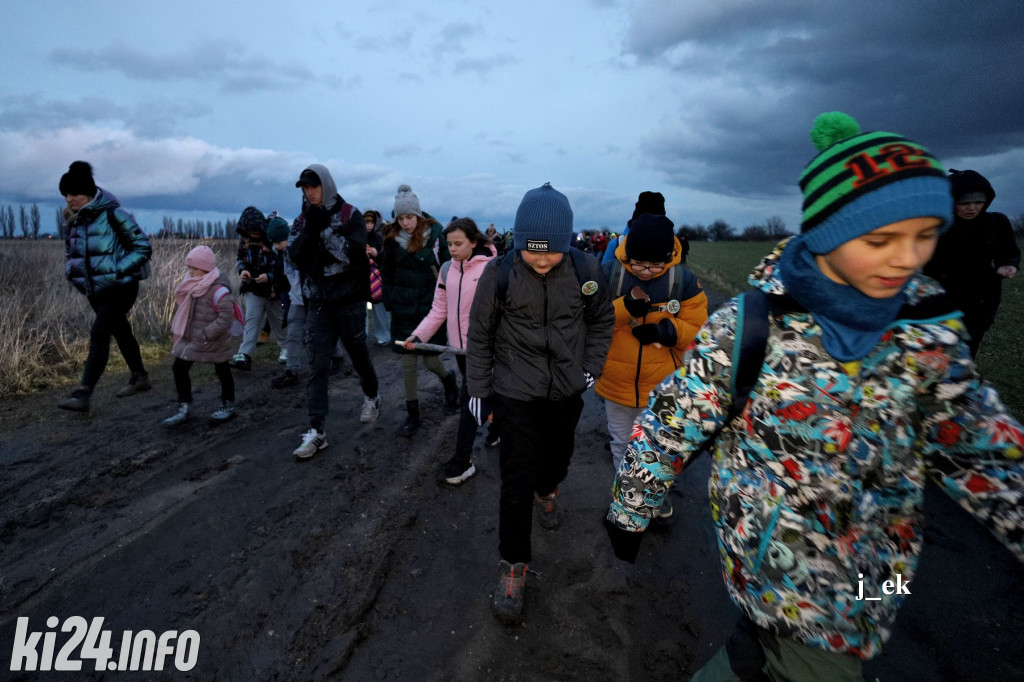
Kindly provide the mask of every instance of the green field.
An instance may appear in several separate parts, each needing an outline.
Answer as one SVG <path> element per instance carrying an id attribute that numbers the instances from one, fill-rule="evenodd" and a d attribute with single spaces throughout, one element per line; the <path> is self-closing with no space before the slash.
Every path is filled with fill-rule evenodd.
<path id="1" fill-rule="evenodd" d="M 998 390 L 1004 402 L 1019 419 L 1024 418 L 1024 384 L 1020 381 L 1024 359 L 1024 273 L 1004 283 L 1002 303 L 996 323 L 985 337 L 977 359 L 979 370 Z M 747 276 L 764 255 L 770 252 L 775 244 L 767 242 L 692 242 L 686 265 L 710 288 L 733 296 L 748 287 Z"/>

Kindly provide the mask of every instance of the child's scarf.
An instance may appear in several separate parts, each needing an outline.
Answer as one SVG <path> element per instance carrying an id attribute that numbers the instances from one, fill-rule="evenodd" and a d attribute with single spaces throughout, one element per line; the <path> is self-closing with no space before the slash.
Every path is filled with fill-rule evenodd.
<path id="1" fill-rule="evenodd" d="M 172 319 L 171 330 L 175 344 L 184 336 L 194 305 L 194 300 L 205 295 L 209 289 L 220 277 L 219 269 L 215 268 L 201 277 L 188 275 L 177 285 L 174 291 L 174 297 L 178 307 Z"/>
<path id="2" fill-rule="evenodd" d="M 878 299 L 867 296 L 852 286 L 840 284 L 827 277 L 820 269 L 802 237 L 798 236 L 787 243 L 780 258 L 780 277 L 788 293 L 812 314 L 822 330 L 822 339 L 825 350 L 842 363 L 862 359 L 877 345 L 888 326 L 897 318 L 900 309 L 906 301 L 905 287 L 894 297 Z"/>

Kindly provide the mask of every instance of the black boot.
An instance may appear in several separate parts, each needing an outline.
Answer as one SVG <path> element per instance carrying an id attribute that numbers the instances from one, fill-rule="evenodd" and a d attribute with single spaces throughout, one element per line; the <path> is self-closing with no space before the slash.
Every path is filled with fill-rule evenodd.
<path id="1" fill-rule="evenodd" d="M 407 417 L 397 434 L 401 437 L 410 437 L 418 430 L 420 423 L 419 404 L 417 399 L 410 401 L 406 401 L 407 409 Z"/>
<path id="2" fill-rule="evenodd" d="M 457 383 L 456 377 L 454 372 L 449 372 L 442 380 L 444 391 L 446 406 L 450 408 L 457 408 L 459 405 L 459 389 Z"/>
<path id="3" fill-rule="evenodd" d="M 70 396 L 58 402 L 58 407 L 61 409 L 78 412 L 88 412 L 90 408 L 90 400 L 92 389 L 84 385 L 81 385 L 73 391 Z"/>

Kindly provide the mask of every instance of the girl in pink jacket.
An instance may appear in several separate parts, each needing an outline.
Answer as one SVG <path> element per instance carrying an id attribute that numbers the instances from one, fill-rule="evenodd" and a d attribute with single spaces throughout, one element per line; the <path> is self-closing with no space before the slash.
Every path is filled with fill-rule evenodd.
<path id="1" fill-rule="evenodd" d="M 442 264 L 431 309 L 403 345 L 409 350 L 413 350 L 413 344 L 432 337 L 446 321 L 448 344 L 460 349 L 466 349 L 470 310 L 480 276 L 486 266 L 498 253 L 495 247 L 470 218 L 456 218 L 443 231 L 453 260 Z M 464 354 L 456 354 L 456 360 L 463 379 L 460 395 L 460 419 L 454 456 L 439 468 L 438 481 L 451 486 L 458 486 L 477 472 L 471 458 L 478 423 L 469 409 L 469 397 L 466 381 L 466 362 Z M 496 440 L 491 436 L 488 442 Z"/>
<path id="2" fill-rule="evenodd" d="M 210 415 L 211 424 L 223 423 L 235 417 L 235 389 L 229 362 L 242 330 L 235 298 L 231 291 L 228 277 L 218 270 L 215 253 L 207 246 L 201 245 L 191 250 L 184 259 L 189 272 L 173 291 L 177 309 L 172 319 L 171 329 L 174 342 L 171 353 L 175 358 L 172 368 L 179 404 L 178 412 L 161 422 L 166 426 L 178 426 L 190 417 L 192 398 L 190 370 L 195 362 L 212 363 L 221 385 L 221 407 Z"/>

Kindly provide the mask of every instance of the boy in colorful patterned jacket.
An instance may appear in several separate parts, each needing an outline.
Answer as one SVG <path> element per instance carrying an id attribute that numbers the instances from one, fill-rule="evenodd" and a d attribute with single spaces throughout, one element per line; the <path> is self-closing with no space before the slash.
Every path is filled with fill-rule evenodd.
<path id="1" fill-rule="evenodd" d="M 804 169 L 800 183 L 804 198 L 801 234 L 780 244 L 752 274 L 751 283 L 766 293 L 771 304 L 768 340 L 759 376 L 739 415 L 728 421 L 740 332 L 735 299 L 712 315 L 685 356 L 683 366 L 654 390 L 616 477 L 606 523 L 617 557 L 635 561 L 642 533 L 672 482 L 709 437 L 716 436 L 709 492 L 725 580 L 731 597 L 744 613 L 736 633 L 693 680 L 770 679 L 861 680 L 861 661 L 876 656 L 891 633 L 894 618 L 912 582 L 922 544 L 922 509 L 926 467 L 945 492 L 984 523 L 1022 560 L 1024 433 L 992 388 L 979 378 L 969 352 L 961 318 L 935 282 L 919 274 L 953 215 L 949 184 L 938 161 L 916 143 L 891 133 L 861 133 L 853 118 L 835 112 L 817 117 L 811 136 L 821 153 Z"/>

